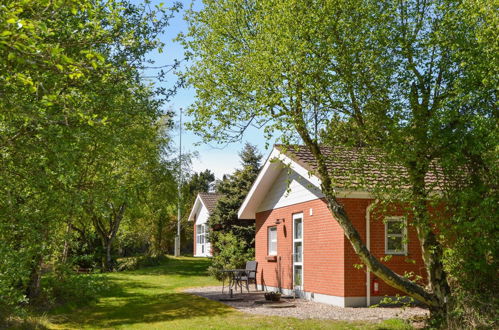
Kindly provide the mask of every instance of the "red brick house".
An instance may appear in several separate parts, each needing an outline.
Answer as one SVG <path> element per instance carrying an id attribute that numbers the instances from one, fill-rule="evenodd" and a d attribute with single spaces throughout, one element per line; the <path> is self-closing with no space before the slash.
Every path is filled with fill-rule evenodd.
<path id="1" fill-rule="evenodd" d="M 208 233 L 207 221 L 217 202 L 221 195 L 216 193 L 199 193 L 197 196 L 188 218 L 188 221 L 193 221 L 194 229 L 193 233 L 194 237 L 193 244 L 193 257 L 212 257 L 212 252 L 211 245 L 208 239 L 207 233 Z"/>
<path id="2" fill-rule="evenodd" d="M 359 269 L 354 266 L 362 263 L 328 209 L 320 189 L 320 180 L 313 173 L 314 159 L 308 150 L 303 147 L 285 149 L 280 146 L 275 146 L 242 205 L 238 214 L 239 218 L 256 218 L 256 259 L 258 263 L 257 281 L 267 291 L 280 290 L 286 294 L 296 293 L 308 299 L 344 307 L 372 305 L 385 296 L 394 296 L 400 292 L 390 287 L 364 269 Z M 387 265 L 400 274 L 411 272 L 424 278 L 425 274 L 418 239 L 414 228 L 407 225 L 407 217 L 398 210 L 380 215 L 375 210 L 374 199 L 367 189 L 339 189 L 337 195 L 367 246 L 378 259 L 390 255 Z M 339 187 L 348 179 L 347 170 L 358 166 L 354 149 L 340 149 L 339 156 L 328 163 Z M 371 157 L 362 166 L 367 178 L 362 187 L 383 179 L 383 174 L 368 164 L 376 159 Z M 350 182 L 349 187 L 356 186 Z"/>

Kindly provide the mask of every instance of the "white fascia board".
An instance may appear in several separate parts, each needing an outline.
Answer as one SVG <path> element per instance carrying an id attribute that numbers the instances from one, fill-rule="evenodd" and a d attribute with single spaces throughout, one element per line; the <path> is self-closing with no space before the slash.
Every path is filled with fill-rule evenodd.
<path id="1" fill-rule="evenodd" d="M 255 219 L 256 211 L 282 169 L 290 168 L 295 171 L 303 177 L 308 177 L 312 184 L 320 188 L 320 181 L 316 176 L 311 174 L 303 167 L 284 154 L 275 147 L 266 161 L 240 208 L 238 212 L 238 219 Z"/>
<path id="2" fill-rule="evenodd" d="M 195 219 L 193 219 L 195 214 L 200 207 L 206 207 L 203 202 L 199 194 L 198 194 L 196 198 L 195 202 L 192 208 L 188 218 L 188 221 L 192 221 Z"/>
<path id="3" fill-rule="evenodd" d="M 309 178 L 310 183 L 320 189 L 321 187 L 321 180 L 315 175 L 308 171 L 308 170 L 274 147 L 257 177 L 241 206 L 238 212 L 238 219 L 255 219 L 256 211 L 277 177 L 281 170 L 288 168 L 296 172 L 303 177 Z M 349 198 L 370 199 L 374 198 L 372 194 L 366 191 L 344 190 L 337 190 L 336 196 L 340 198 Z"/>
<path id="4" fill-rule="evenodd" d="M 271 182 L 270 177 L 276 178 L 277 174 L 271 172 L 279 172 L 275 167 L 275 163 L 270 161 L 280 152 L 275 148 L 274 148 L 265 162 L 256 179 L 250 189 L 238 211 L 238 219 L 255 219 L 255 212 L 261 201 L 262 197 L 265 193 L 270 187 Z"/>

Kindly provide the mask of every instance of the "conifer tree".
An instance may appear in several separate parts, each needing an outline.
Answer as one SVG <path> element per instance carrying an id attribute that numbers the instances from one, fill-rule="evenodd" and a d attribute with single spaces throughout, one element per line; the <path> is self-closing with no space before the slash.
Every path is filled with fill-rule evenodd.
<path id="1" fill-rule="evenodd" d="M 208 220 L 210 241 L 214 250 L 215 257 L 212 264 L 213 273 L 216 275 L 216 270 L 225 267 L 229 264 L 233 267 L 241 267 L 246 259 L 253 256 L 254 246 L 255 228 L 253 219 L 241 220 L 238 219 L 238 211 L 246 196 L 257 176 L 261 166 L 262 155 L 258 152 L 257 147 L 247 142 L 240 154 L 242 168 L 238 169 L 231 176 L 224 176 L 224 180 L 219 182 L 216 191 L 222 195 L 218 201 L 217 206 Z M 224 259 L 223 255 L 231 255 L 232 261 Z M 224 252 L 225 249 L 235 250 L 228 254 Z M 239 248 L 233 248 L 235 244 Z"/>

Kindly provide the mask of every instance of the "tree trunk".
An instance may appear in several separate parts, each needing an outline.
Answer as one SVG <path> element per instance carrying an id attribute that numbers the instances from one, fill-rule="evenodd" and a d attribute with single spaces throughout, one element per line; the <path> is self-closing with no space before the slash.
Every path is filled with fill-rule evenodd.
<path id="1" fill-rule="evenodd" d="M 443 319 L 447 311 L 448 300 L 450 299 L 451 291 L 447 279 L 447 275 L 444 269 L 443 262 L 443 250 L 441 245 L 437 241 L 434 233 L 430 230 L 425 231 L 421 230 L 417 226 L 418 232 L 418 237 L 421 243 L 423 260 L 425 264 L 428 276 L 429 289 L 436 297 L 438 301 L 438 306 L 430 306 L 430 311 L 433 318 Z"/>
<path id="2" fill-rule="evenodd" d="M 326 161 L 323 156 L 317 141 L 312 140 L 307 130 L 306 124 L 302 116 L 301 108 L 299 106 L 300 102 L 298 97 L 295 121 L 295 126 L 300 136 L 313 155 L 317 163 L 317 174 L 321 181 L 321 188 L 326 200 L 329 209 L 335 219 L 342 228 L 346 236 L 350 242 L 354 250 L 361 260 L 370 270 L 375 275 L 392 287 L 400 290 L 431 308 L 439 308 L 441 305 L 435 294 L 429 292 L 419 285 L 396 273 L 387 267 L 371 254 L 363 242 L 358 232 L 350 220 L 343 206 L 337 201 Z"/>
<path id="3" fill-rule="evenodd" d="M 111 252 L 112 244 L 112 240 L 107 240 L 105 250 L 106 251 L 105 258 L 105 270 L 107 271 L 111 271 L 112 269 L 112 259 Z"/>
<path id="4" fill-rule="evenodd" d="M 109 229 L 105 227 L 104 222 L 102 218 L 95 215 L 89 208 L 89 212 L 92 212 L 92 220 L 95 228 L 101 239 L 103 249 L 102 262 L 102 270 L 105 272 L 112 270 L 112 257 L 111 252 L 112 248 L 112 244 L 114 240 L 119 229 L 120 224 L 124 216 L 124 213 L 126 209 L 126 205 L 123 202 L 120 206 L 117 211 L 113 208 L 111 213 L 109 217 Z"/>
<path id="5" fill-rule="evenodd" d="M 433 229 L 430 224 L 430 220 L 431 216 L 428 209 L 427 201 L 428 199 L 425 184 L 425 178 L 427 171 L 427 161 L 423 159 L 419 160 L 424 166 L 411 165 L 410 176 L 413 188 L 412 192 L 415 200 L 414 207 L 415 224 L 422 251 L 422 256 L 427 273 L 429 290 L 437 299 L 439 305 L 430 307 L 432 317 L 437 318 L 443 318 L 446 312 L 448 300 L 451 294 L 443 264 L 443 248 L 437 239 Z"/>
<path id="6" fill-rule="evenodd" d="M 153 256 L 157 256 L 161 254 L 162 254 L 163 232 L 165 220 L 165 215 L 161 214 L 160 214 L 158 218 L 158 220 L 156 224 L 156 235 L 155 239 L 153 243 L 151 254 Z"/>
<path id="7" fill-rule="evenodd" d="M 28 285 L 26 294 L 30 300 L 37 297 L 40 292 L 40 285 L 42 272 L 43 256 L 41 253 L 35 256 L 34 258 Z"/>
<path id="8" fill-rule="evenodd" d="M 67 262 L 68 255 L 69 251 L 69 247 L 68 238 L 71 228 L 71 226 L 69 222 L 68 223 L 66 230 L 62 255 L 62 260 L 61 260 L 63 264 Z"/>
<path id="9" fill-rule="evenodd" d="M 402 276 L 396 273 L 389 268 L 372 255 L 363 242 L 358 232 L 349 219 L 345 211 L 343 206 L 338 203 L 334 195 L 324 192 L 326 188 L 323 186 L 323 192 L 325 196 L 327 203 L 329 209 L 338 223 L 339 223 L 357 255 L 359 256 L 362 261 L 370 270 L 374 274 L 390 286 L 400 290 L 430 307 L 438 307 L 438 302 L 434 295 L 427 291 L 422 287 Z"/>

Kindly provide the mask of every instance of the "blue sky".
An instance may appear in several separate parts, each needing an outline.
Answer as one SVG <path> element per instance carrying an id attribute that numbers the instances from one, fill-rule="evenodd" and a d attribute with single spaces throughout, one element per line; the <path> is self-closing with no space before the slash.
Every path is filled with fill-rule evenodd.
<path id="1" fill-rule="evenodd" d="M 197 172 L 209 169 L 214 172 L 217 178 L 221 178 L 224 174 L 228 174 L 232 173 L 234 169 L 239 167 L 239 158 L 238 153 L 242 148 L 246 141 L 258 146 L 264 157 L 271 151 L 265 149 L 265 141 L 262 130 L 251 129 L 246 133 L 241 142 L 222 146 L 215 143 L 196 145 L 202 140 L 192 132 L 184 130 L 182 136 L 182 148 L 183 152 L 197 152 L 198 157 L 193 159 L 192 169 Z M 183 18 L 186 9 L 190 8 L 191 0 L 183 1 L 183 9 L 170 21 L 170 25 L 165 32 L 160 38 L 165 44 L 163 53 L 151 53 L 148 57 L 156 62 L 153 66 L 159 66 L 171 64 L 177 59 L 182 59 L 184 51 L 182 46 L 173 40 L 179 33 L 187 31 L 187 25 Z M 177 115 L 176 121 L 178 121 L 179 108 L 185 109 L 195 101 L 195 91 L 192 89 L 180 89 L 167 106 L 172 109 Z M 160 84 L 166 87 L 171 87 L 176 79 L 174 73 L 167 75 L 168 81 Z M 171 3 L 167 0 L 151 0 L 152 5 L 158 4 L 164 2 L 165 6 Z M 179 134 L 178 128 L 172 135 L 175 141 L 176 146 L 178 147 Z M 202 2 L 198 0 L 194 2 L 194 8 L 200 8 Z M 193 118 L 186 117 L 184 112 L 183 120 L 187 122 Z M 133 0 L 139 4 L 142 0 Z"/>

